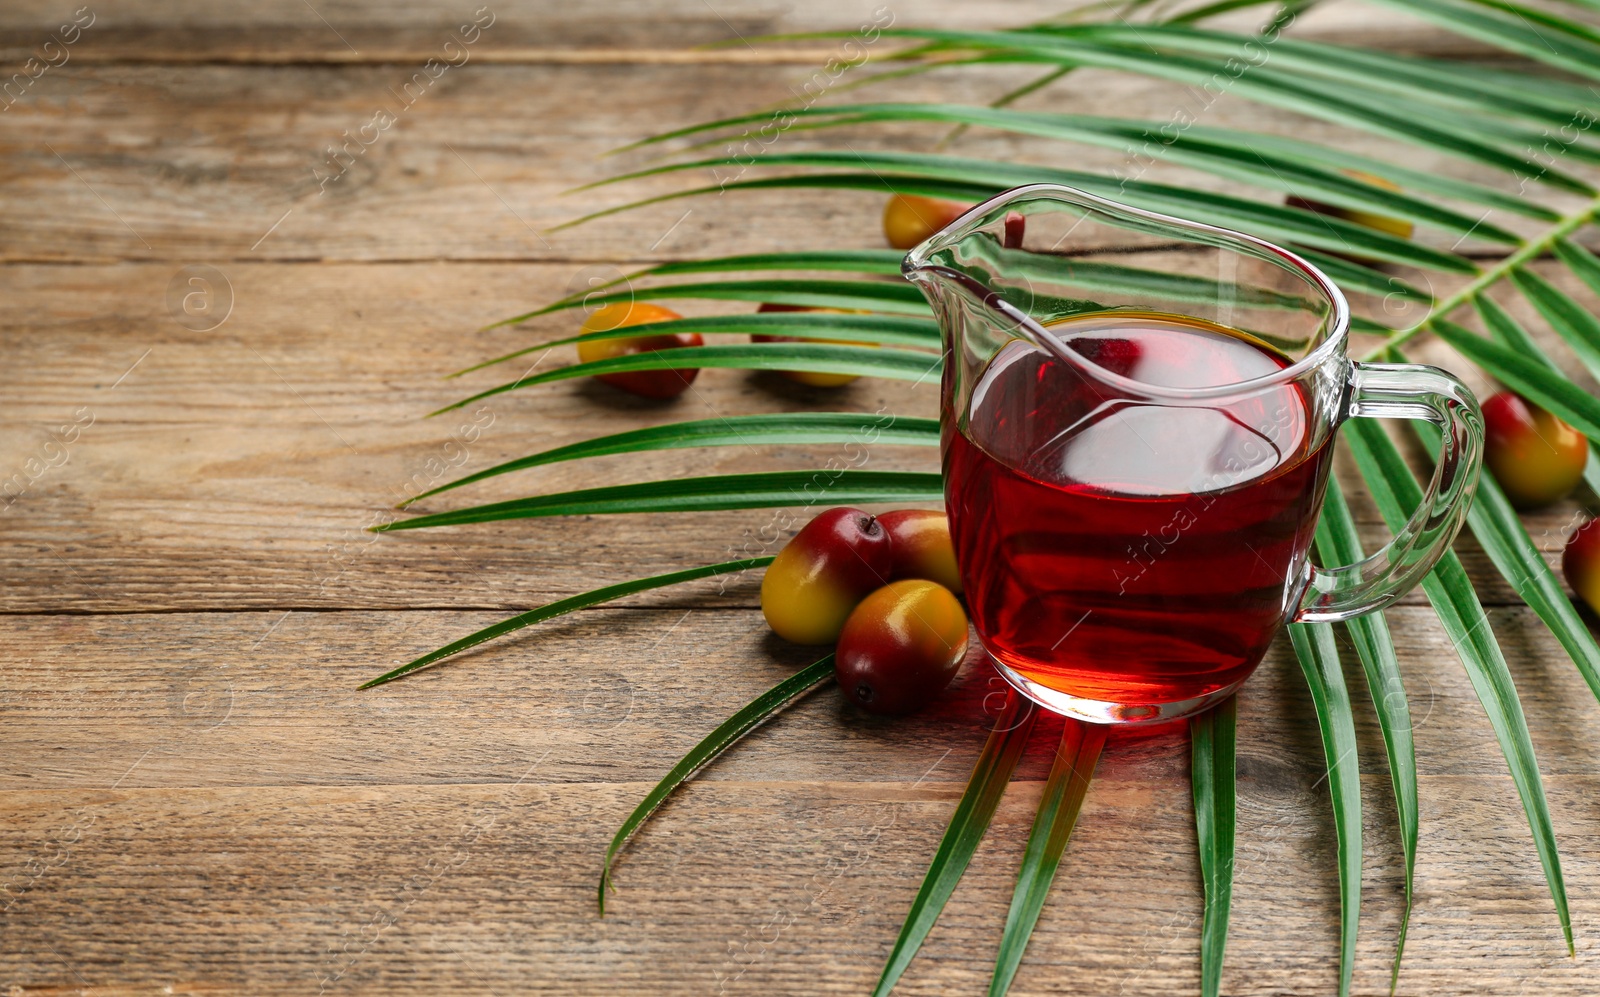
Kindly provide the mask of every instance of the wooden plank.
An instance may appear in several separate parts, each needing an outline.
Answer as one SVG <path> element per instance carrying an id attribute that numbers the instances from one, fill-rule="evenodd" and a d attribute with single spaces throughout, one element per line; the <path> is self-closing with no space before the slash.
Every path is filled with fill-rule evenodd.
<path id="1" fill-rule="evenodd" d="M 390 505 L 424 488 L 544 448 L 665 420 L 831 407 L 925 417 L 938 414 L 934 387 L 868 379 L 836 391 L 800 388 L 775 376 L 705 370 L 692 393 L 666 406 L 638 401 L 598 384 L 557 384 L 507 394 L 457 416 L 425 421 L 422 413 L 522 374 L 490 370 L 447 383 L 439 375 L 471 362 L 574 331 L 572 316 L 547 316 L 522 329 L 469 330 L 563 294 L 586 270 L 580 265 L 332 265 L 228 264 L 235 311 L 217 329 L 195 333 L 167 315 L 164 292 L 179 268 L 168 263 L 96 267 L 13 266 L 0 269 L 0 320 L 10 335 L 0 389 L 10 401 L 0 416 L 0 482 L 23 482 L 8 489 L 0 539 L 1 607 L 7 611 L 115 611 L 182 608 L 523 607 L 611 582 L 761 552 L 785 517 L 770 511 L 529 521 L 377 536 L 362 528 L 395 515 Z M 839 448 L 726 448 L 603 459 L 515 474 L 427 501 L 424 512 L 565 489 L 663 477 L 824 466 Z M 1528 518 L 1546 556 L 1556 558 L 1582 510 L 1571 500 Z M 932 449 L 873 446 L 865 467 L 934 471 Z M 1460 547 L 1489 602 L 1516 601 L 1469 538 Z M 1373 550 L 1384 538 L 1376 511 L 1357 495 L 1356 507 Z M 61 447 L 62 429 L 91 418 L 70 444 Z M 543 361 L 547 367 L 572 361 L 566 350 Z"/>
<path id="2" fill-rule="evenodd" d="M 804 654 L 774 650 L 753 611 L 594 613 L 431 674 L 357 696 L 349 688 L 384 661 L 489 619 L 482 613 L 199 614 L 5 618 L 0 639 L 27 652 L 0 672 L 0 716 L 9 735 L 0 800 L 0 882 L 9 894 L 0 983 L 21 987 L 185 988 L 218 993 L 302 992 L 320 982 L 387 992 L 708 992 L 859 992 L 876 973 L 981 742 L 992 675 L 974 667 L 932 711 L 899 721 L 868 720 L 823 691 L 759 732 L 667 806 L 625 857 L 608 919 L 591 909 L 597 861 L 614 826 L 681 750 Z M 1587 743 L 1600 709 L 1525 610 L 1497 613 L 1493 624 L 1514 657 L 1548 785 L 1584 957 L 1567 961 L 1515 793 L 1446 640 L 1419 609 L 1391 613 L 1418 723 L 1424 832 L 1405 992 L 1450 993 L 1588 993 L 1600 855 L 1590 824 L 1600 773 Z M 1161 994 L 1193 989 L 1199 904 L 1182 729 L 1114 738 L 1015 993 L 1059 992 Z M 1332 835 L 1311 708 L 1286 645 L 1277 647 L 1242 696 L 1239 878 L 1226 992 L 1252 994 L 1318 991 L 1333 978 L 1337 928 Z M 984 979 L 1056 727 L 1046 721 L 968 878 L 904 984 L 907 993 L 974 992 Z M 1368 879 L 1357 989 L 1382 987 L 1399 907 L 1398 849 L 1377 734 L 1363 718 Z"/>
<path id="3" fill-rule="evenodd" d="M 470 65 L 449 71 L 414 97 L 401 93 L 414 71 L 409 66 L 68 66 L 38 81 L 8 112 L 0 152 L 11 165 L 14 207 L 0 223 L 0 261 L 166 260 L 183 263 L 270 260 L 573 260 L 611 262 L 821 246 L 879 246 L 883 196 L 870 192 L 740 192 L 662 203 L 555 233 L 547 229 L 601 208 L 771 172 L 753 164 L 748 172 L 699 170 L 573 195 L 572 188 L 659 163 L 652 150 L 605 158 L 619 146 L 674 128 L 792 102 L 811 77 L 809 68 L 792 66 Z M 1139 160 L 1126 149 L 1072 146 L 975 129 L 951 151 L 1010 162 L 1061 165 L 1260 196 L 1253 188 Z M 1404 156 L 1407 164 L 1501 184 L 1505 177 L 1430 153 L 1252 104 L 1228 93 L 1202 115 L 1203 124 L 1281 132 L 1361 151 Z M 1188 97 L 1171 84 L 1097 71 L 1076 73 L 1019 106 L 1135 117 L 1166 123 Z M 836 100 L 939 100 L 984 104 L 1036 73 L 1031 67 L 975 67 L 852 92 L 828 92 Z M 787 131 L 766 147 L 774 150 L 853 147 L 931 151 L 948 130 L 938 125 L 899 125 L 820 132 Z M 1449 245 L 1457 240 L 1425 231 L 1418 237 Z M 727 155 L 721 144 L 698 155 Z"/>
<path id="4" fill-rule="evenodd" d="M 473 37 L 472 57 L 485 61 L 576 61 L 642 62 L 667 58 L 704 62 L 756 60 L 819 63 L 834 53 L 824 42 L 752 46 L 727 44 L 779 33 L 846 30 L 863 25 L 936 25 L 948 29 L 989 30 L 1047 20 L 1087 4 L 1034 1 L 1007 4 L 1003 13 L 978 5 L 936 0 L 911 9 L 878 2 L 828 0 L 791 6 L 763 0 L 718 0 L 714 5 L 684 0 L 606 0 L 575 7 L 548 3 L 452 5 L 406 2 L 385 5 L 381 17 L 359 0 L 322 0 L 314 6 L 285 0 L 265 0 L 234 11 L 195 0 L 101 0 L 77 16 L 89 24 L 71 56 L 83 62 L 377 63 L 439 58 L 445 42 Z M 1301 15 L 1296 31 L 1305 35 L 1427 53 L 1482 56 L 1488 49 L 1409 18 L 1346 2 Z M 74 9 L 42 0 L 17 0 L 0 13 L 0 59 L 20 62 L 73 21 Z M 1216 22 L 1248 29 L 1262 19 L 1251 10 Z M 479 26 L 479 32 L 459 32 L 464 23 Z"/>
<path id="5" fill-rule="evenodd" d="M 894 724 L 861 718 L 825 691 L 763 730 L 669 805 L 625 859 L 611 918 L 591 912 L 595 864 L 614 826 L 657 777 L 721 717 L 813 655 L 772 640 L 753 608 L 753 575 L 720 595 L 711 582 L 562 620 L 386 689 L 356 694 L 357 681 L 524 606 L 621 578 L 724 558 L 773 518 L 766 513 L 569 520 L 373 538 L 358 529 L 411 489 L 532 450 L 663 419 L 832 405 L 931 416 L 932 391 L 869 380 L 833 395 L 732 372 L 705 372 L 692 399 L 650 407 L 592 385 L 563 385 L 500 399 L 470 445 L 460 423 L 417 418 L 469 385 L 436 379 L 461 364 L 572 330 L 566 319 L 483 334 L 476 327 L 637 261 L 812 245 L 877 246 L 880 195 L 784 195 L 670 203 L 561 234 L 542 230 L 589 207 L 681 188 L 690 176 L 566 199 L 560 191 L 647 159 L 595 157 L 652 131 L 784 100 L 828 58 L 829 47 L 692 49 L 741 34 L 853 24 L 871 6 L 684 0 L 506 8 L 472 51 L 320 196 L 313 169 L 442 47 L 458 14 L 425 4 L 271 0 L 234 11 L 192 2 L 107 0 L 79 45 L 6 114 L 7 211 L 0 217 L 1 483 L 38 460 L 42 474 L 0 510 L 0 721 L 9 735 L 0 758 L 0 990 L 9 992 L 410 993 L 862 993 L 872 982 L 980 744 L 997 679 L 975 667 L 936 709 Z M 1600 847 L 1591 831 L 1600 707 L 1530 612 L 1504 604 L 1491 614 L 1528 710 L 1564 853 L 1582 956 L 1568 960 L 1505 764 L 1448 643 L 1416 599 L 1390 612 L 1417 721 L 1424 820 L 1417 910 L 1402 992 L 1588 994 Z M 1199 905 L 1182 731 L 1127 735 L 1113 744 L 1013 994 L 1192 992 Z M 1227 993 L 1326 992 L 1336 973 L 1334 847 L 1311 708 L 1286 647 L 1276 647 L 1243 695 L 1239 877 Z M 1045 724 L 969 877 L 899 993 L 980 992 L 1055 731 Z M 1400 898 L 1399 853 L 1377 731 L 1358 709 L 1369 848 L 1357 991 L 1383 988 Z M 722 450 L 549 469 L 476 489 L 465 502 L 667 474 L 792 467 L 825 455 Z M 1458 39 L 1351 3 L 1319 6 L 1299 26 L 1311 35 L 1412 51 L 1482 54 Z M 1030 105 L 1165 119 L 1176 103 L 1169 86 L 1079 73 Z M 221 267 L 237 300 L 225 324 L 201 331 L 175 322 L 164 297 L 183 264 Z M 898 85 L 864 97 L 986 101 L 1028 74 L 989 70 Z M 0 9 L 0 64 L 20 64 L 65 11 L 26 0 Z M 1370 152 L 1381 144 L 1227 99 L 1205 123 L 1277 129 Z M 973 132 L 960 151 L 1021 162 L 1060 163 L 1061 147 Z M 851 141 L 929 149 L 941 130 L 898 127 L 863 136 L 784 136 L 782 149 Z M 1581 510 L 1569 502 L 1527 520 L 1551 556 Z M 943 26 L 992 26 L 990 8 L 941 2 L 914 12 Z M 1514 601 L 1471 542 L 1462 546 L 1488 602 Z M 930 468 L 930 451 L 872 448 L 871 467 Z M 1121 151 L 1071 151 L 1074 166 L 1117 168 Z M 1369 546 L 1382 541 L 1374 509 L 1354 500 Z M 1472 174 L 1431 157 L 1407 154 L 1412 166 Z M 1418 358 L 1455 362 L 1431 343 Z"/>
<path id="6" fill-rule="evenodd" d="M 0 976 L 31 993 L 302 993 L 312 990 L 399 993 L 862 993 L 873 981 L 960 787 L 741 783 L 702 785 L 627 861 L 607 919 L 593 915 L 594 865 L 606 832 L 646 787 L 551 785 L 529 781 L 512 789 L 515 769 L 503 784 L 355 789 L 115 791 L 89 801 L 48 792 L 5 803 L 5 837 L 38 842 L 46 872 L 14 909 Z M 1198 912 L 1186 780 L 1147 784 L 1098 781 L 1012 993 L 1176 994 L 1194 990 Z M 1536 866 L 1510 821 L 1485 821 L 1477 805 L 1484 794 L 1511 795 L 1508 779 L 1433 777 L 1421 783 L 1425 808 L 1450 820 L 1426 831 L 1402 992 L 1582 995 L 1593 992 L 1588 955 L 1567 959 Z M 1246 785 L 1240 835 L 1271 840 L 1270 854 L 1240 852 L 1225 992 L 1252 995 L 1319 992 L 1336 978 L 1331 837 L 1309 793 L 1261 797 Z M 1035 782 L 1009 794 L 968 876 L 897 993 L 929 994 L 981 992 L 1038 790 Z M 1398 913 L 1393 860 L 1373 863 L 1357 971 L 1359 992 L 1382 992 Z M 1549 776 L 1557 821 L 1580 820 L 1598 785 L 1593 777 Z M 1594 852 L 1569 858 L 1577 931 L 1593 938 Z M 65 853 L 55 840 L 78 834 Z"/>
<path id="7" fill-rule="evenodd" d="M 498 642 L 402 682 L 358 693 L 359 682 L 497 618 L 484 612 L 207 613 L 0 617 L 8 647 L 24 649 L 0 675 L 9 745 L 0 790 L 178 788 L 190 786 L 419 784 L 492 781 L 535 748 L 555 751 L 540 772 L 558 782 L 633 782 L 658 777 L 708 731 L 743 704 L 827 649 L 792 647 L 772 637 L 756 610 L 664 608 L 587 611 Z M 914 759 L 949 749 L 952 770 L 969 770 L 1005 686 L 972 655 L 972 666 L 938 707 L 899 722 L 874 720 L 843 707 L 833 692 L 821 694 L 760 735 L 764 748 L 720 764 L 707 778 L 839 781 L 918 777 Z M 1420 767 L 1432 775 L 1503 773 L 1505 762 L 1453 650 L 1427 608 L 1390 610 L 1416 724 Z M 1584 749 L 1600 708 L 1549 634 L 1527 609 L 1493 610 L 1492 622 L 1512 662 L 1538 750 L 1552 771 L 1600 776 L 1600 761 Z M 1280 641 L 1244 695 L 1241 724 L 1252 732 L 1247 765 L 1262 782 L 1291 782 L 1322 765 L 1311 705 L 1286 641 Z M 1182 728 L 1151 735 L 1136 754 L 1107 764 L 1118 779 L 1178 777 L 1187 770 Z M 1368 709 L 1358 710 L 1366 771 L 1383 772 L 1382 747 Z M 1369 698 L 1355 676 L 1355 700 Z"/>

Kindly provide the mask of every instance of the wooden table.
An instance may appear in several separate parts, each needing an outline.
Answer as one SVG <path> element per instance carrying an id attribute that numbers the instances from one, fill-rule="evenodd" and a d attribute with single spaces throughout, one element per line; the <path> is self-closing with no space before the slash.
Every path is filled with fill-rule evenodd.
<path id="1" fill-rule="evenodd" d="M 1 513 L 0 986 L 7 993 L 863 993 L 870 989 L 983 740 L 993 674 L 973 667 L 938 708 L 892 724 L 858 716 L 826 690 L 761 730 L 672 801 L 626 855 L 608 917 L 596 917 L 593 893 L 603 847 L 625 813 L 683 752 L 740 704 L 811 658 L 770 638 L 756 608 L 755 579 L 674 589 L 570 617 L 402 683 L 358 694 L 357 682 L 516 610 L 613 581 L 726 558 L 771 518 L 767 512 L 538 521 L 378 536 L 361 531 L 419 486 L 544 447 L 668 418 L 808 408 L 823 396 L 769 377 L 707 370 L 696 394 L 668 407 L 629 400 L 600 385 L 563 384 L 502 397 L 463 418 L 421 418 L 490 378 L 445 384 L 441 374 L 571 328 L 567 318 L 481 333 L 478 327 L 649 261 L 740 251 L 880 245 L 878 195 L 735 195 L 662 205 L 553 235 L 542 230 L 591 207 L 679 187 L 672 178 L 576 197 L 562 191 L 643 159 L 596 156 L 649 132 L 777 102 L 832 54 L 829 46 L 693 48 L 705 41 L 862 22 L 871 4 L 756 0 L 493 4 L 494 24 L 329 183 L 326 152 L 375 116 L 472 19 L 470 5 L 94 0 L 94 23 L 0 120 L 5 172 L 0 230 L 0 478 L 28 478 Z M 1562 844 L 1580 953 L 1568 959 L 1516 795 L 1489 727 L 1432 613 L 1415 597 L 1390 613 L 1417 718 L 1423 827 L 1403 994 L 1594 994 L 1600 918 L 1599 708 L 1553 640 L 1467 540 L 1460 544 L 1518 676 Z M 1113 739 L 1013 993 L 1170 994 L 1195 990 L 1200 899 L 1182 730 Z M 1335 848 L 1312 710 L 1285 643 L 1242 694 L 1238 883 L 1224 989 L 1231 994 L 1330 993 L 1337 975 Z M 964 883 L 898 993 L 981 993 L 1057 725 L 1045 723 Z M 1360 710 L 1368 851 L 1357 991 L 1382 993 L 1401 904 L 1399 847 L 1376 728 Z M 536 470 L 479 487 L 475 501 L 675 474 L 809 466 L 815 451 L 727 449 Z M 1363 9 L 1334 4 L 1301 30 L 1413 51 L 1462 51 L 1461 42 Z M 1086 74 L 1035 99 L 1043 106 L 1161 116 L 1171 93 L 1155 83 Z M 67 4 L 12 0 L 0 14 L 5 66 L 17 66 L 71 15 Z M 1017 77 L 989 70 L 909 81 L 902 97 L 990 100 Z M 831 401 L 931 416 L 929 390 L 862 380 Z M 902 23 L 992 26 L 991 7 L 942 1 L 894 11 Z M 1058 163 L 1063 147 L 972 132 L 974 153 Z M 1554 555 L 1578 507 L 1569 503 L 1535 517 L 1533 535 Z M 1295 124 L 1288 116 L 1223 100 L 1214 123 Z M 876 447 L 872 467 L 928 469 L 928 451 Z M 898 128 L 861 139 L 927 149 L 936 133 Z M 1007 23 L 1045 16 L 1051 3 L 1008 4 Z M 1374 544 L 1383 534 L 1370 503 L 1356 505 Z M 1116 155 L 1083 151 L 1080 162 L 1110 168 Z"/>

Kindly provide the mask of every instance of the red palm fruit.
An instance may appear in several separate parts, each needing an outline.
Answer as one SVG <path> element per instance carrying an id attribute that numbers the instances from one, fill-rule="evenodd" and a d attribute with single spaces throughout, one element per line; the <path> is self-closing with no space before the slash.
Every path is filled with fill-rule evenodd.
<path id="1" fill-rule="evenodd" d="M 913 578 L 932 581 L 959 595 L 962 589 L 946 514 L 938 511 L 909 509 L 889 512 L 880 516 L 879 520 L 891 538 L 894 556 L 893 579 Z"/>
<path id="2" fill-rule="evenodd" d="M 1286 205 L 1349 221 L 1376 231 L 1407 239 L 1411 238 L 1414 231 L 1414 225 L 1409 221 L 1361 210 L 1337 206 L 1295 196 L 1288 196 L 1285 201 Z M 1357 170 L 1343 170 L 1345 174 L 1355 179 L 1386 190 L 1399 191 L 1400 187 L 1387 179 Z M 1375 261 L 1352 254 L 1333 253 L 1356 262 L 1370 263 Z"/>
<path id="3" fill-rule="evenodd" d="M 848 384 L 858 379 L 858 375 L 797 371 L 780 371 L 783 376 L 797 383 L 817 387 L 836 387 Z M 752 342 L 806 342 L 860 345 L 848 340 L 752 334 Z M 838 314 L 848 314 L 844 309 L 820 308 L 769 303 L 762 303 L 758 308 L 758 313 L 811 311 Z"/>
<path id="4" fill-rule="evenodd" d="M 1564 550 L 1562 562 L 1563 572 L 1570 586 L 1593 611 L 1600 612 L 1600 521 L 1588 520 L 1571 535 Z"/>
<path id="5" fill-rule="evenodd" d="M 1024 240 L 1026 225 L 1026 217 L 1018 212 L 1007 212 L 1003 222 L 1003 247 L 1009 249 L 1021 249 Z"/>
<path id="6" fill-rule="evenodd" d="M 835 641 L 852 610 L 867 595 L 885 583 L 891 573 L 893 556 L 890 536 L 876 518 L 855 508 L 841 507 L 824 511 L 809 523 L 780 551 L 764 575 L 761 591 L 762 611 L 769 625 L 780 637 L 801 644 L 826 644 Z"/>
<path id="7" fill-rule="evenodd" d="M 704 339 L 696 332 L 594 340 L 577 343 L 579 361 L 588 362 L 630 354 L 704 345 Z M 598 379 L 627 392 L 650 399 L 671 399 L 685 392 L 700 372 L 696 369 L 634 371 L 596 375 Z M 606 331 L 627 326 L 667 321 L 683 318 L 679 313 L 657 305 L 641 302 L 622 302 L 601 307 L 588 317 L 580 331 L 584 334 Z"/>
<path id="8" fill-rule="evenodd" d="M 849 700 L 871 713 L 895 715 L 910 712 L 928 704 L 951 683 L 965 655 L 968 637 L 967 618 L 958 599 L 946 588 L 928 580 L 908 579 L 889 584 L 866 597 L 850 615 L 839 638 L 835 661 L 835 677 Z"/>
<path id="9" fill-rule="evenodd" d="M 1582 477 L 1589 451 L 1587 440 L 1567 423 L 1509 391 L 1502 391 L 1483 402 L 1485 430 L 1484 458 L 1495 478 L 1513 504 L 1520 508 L 1533 508 L 1554 502 L 1569 494 Z"/>
<path id="10" fill-rule="evenodd" d="M 914 195 L 896 194 L 887 201 L 883 215 L 884 233 L 890 246 L 897 249 L 910 249 L 949 224 L 972 206 L 955 202 Z"/>

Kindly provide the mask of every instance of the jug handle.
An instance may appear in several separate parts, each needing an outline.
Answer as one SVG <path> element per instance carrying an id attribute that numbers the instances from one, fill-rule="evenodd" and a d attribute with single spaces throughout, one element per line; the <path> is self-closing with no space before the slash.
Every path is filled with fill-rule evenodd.
<path id="1" fill-rule="evenodd" d="M 1337 622 L 1389 606 L 1422 580 L 1449 548 L 1467 516 L 1480 470 L 1484 432 L 1481 411 L 1473 394 L 1458 378 L 1438 368 L 1419 364 L 1351 363 L 1345 418 L 1398 418 L 1427 420 L 1442 429 L 1442 445 L 1429 486 L 1412 516 L 1384 548 L 1354 564 L 1326 569 L 1314 566 L 1295 620 L 1299 622 Z"/>

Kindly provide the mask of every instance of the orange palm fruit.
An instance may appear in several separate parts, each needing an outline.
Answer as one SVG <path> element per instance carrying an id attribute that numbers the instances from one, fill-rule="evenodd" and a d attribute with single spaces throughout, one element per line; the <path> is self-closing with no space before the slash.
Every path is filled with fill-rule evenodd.
<path id="1" fill-rule="evenodd" d="M 768 566 L 761 587 L 761 607 L 768 624 L 780 637 L 798 644 L 827 644 L 835 641 L 853 609 L 864 598 L 887 581 L 892 569 L 892 544 L 887 532 L 875 517 L 855 508 L 841 507 L 822 512 L 796 534 Z"/>
<path id="2" fill-rule="evenodd" d="M 578 342 L 577 348 L 580 361 L 588 362 L 637 353 L 704 345 L 703 337 L 697 333 L 678 333 L 602 339 Z M 627 392 L 650 399 L 671 399 L 686 391 L 698 375 L 699 368 L 619 372 L 595 375 L 598 379 Z M 620 302 L 600 307 L 582 324 L 581 334 L 607 331 L 628 326 L 682 319 L 679 313 L 657 305 L 643 302 Z"/>
<path id="3" fill-rule="evenodd" d="M 1550 504 L 1568 495 L 1581 479 L 1588 459 L 1589 447 L 1585 437 L 1564 421 L 1509 391 L 1502 391 L 1488 398 L 1482 405 L 1485 428 L 1484 459 L 1502 489 L 1515 507 L 1526 509 Z"/>
<path id="4" fill-rule="evenodd" d="M 888 200 L 883 213 L 883 229 L 889 245 L 897 249 L 910 249 L 949 224 L 972 206 L 961 203 L 915 195 L 895 194 Z"/>
<path id="5" fill-rule="evenodd" d="M 948 686 L 964 660 L 968 639 L 967 617 L 955 595 L 937 583 L 920 579 L 908 579 L 890 583 L 867 596 L 851 613 L 840 635 L 835 658 L 835 677 L 848 699 L 869 712 L 893 715 L 907 713 L 926 705 Z"/>

